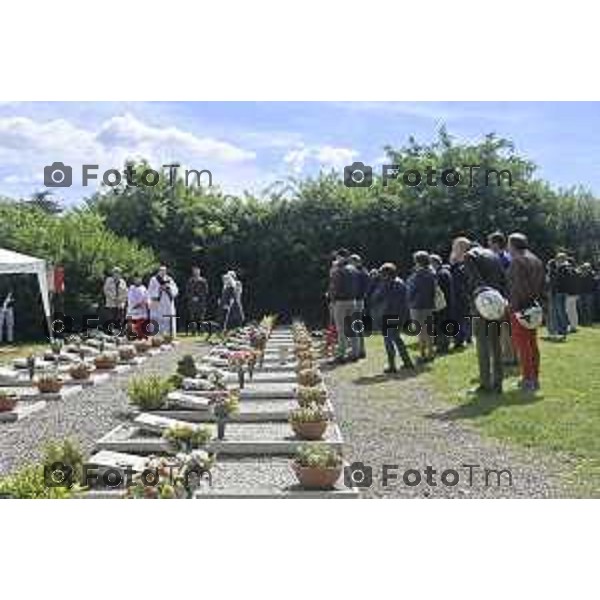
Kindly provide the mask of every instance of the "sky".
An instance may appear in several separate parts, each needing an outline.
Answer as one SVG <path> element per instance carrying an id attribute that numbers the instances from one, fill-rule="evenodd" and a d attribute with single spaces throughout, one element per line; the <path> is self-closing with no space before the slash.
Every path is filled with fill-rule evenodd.
<path id="1" fill-rule="evenodd" d="M 474 142 L 491 132 L 513 140 L 517 150 L 539 166 L 538 175 L 557 187 L 581 185 L 600 195 L 600 103 L 520 102 L 64 102 L 0 102 L 0 195 L 18 198 L 46 189 L 43 180 L 44 167 L 58 161 L 73 167 L 73 185 L 69 188 L 54 188 L 55 197 L 72 206 L 95 191 L 95 181 L 85 188 L 81 186 L 82 164 L 98 164 L 100 177 L 105 169 L 122 169 L 127 158 L 145 158 L 154 166 L 175 161 L 188 169 L 211 170 L 213 183 L 228 193 L 260 192 L 269 186 L 290 177 L 315 174 L 321 169 L 339 169 L 356 160 L 375 166 L 382 164 L 384 145 L 402 146 L 412 134 L 419 142 L 431 141 L 442 123 L 457 140 Z"/>

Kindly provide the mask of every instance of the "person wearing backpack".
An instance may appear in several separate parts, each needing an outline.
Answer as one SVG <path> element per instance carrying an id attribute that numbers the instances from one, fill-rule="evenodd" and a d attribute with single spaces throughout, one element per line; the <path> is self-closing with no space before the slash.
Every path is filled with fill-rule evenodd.
<path id="1" fill-rule="evenodd" d="M 448 352 L 451 338 L 444 330 L 444 325 L 451 319 L 454 309 L 454 287 L 453 278 L 448 265 L 443 264 L 441 257 L 432 253 L 430 257 L 433 270 L 436 274 L 438 284 L 444 300 L 441 304 L 445 304 L 444 308 L 437 309 L 435 313 L 435 321 L 437 329 L 437 334 L 435 340 L 436 350 L 438 354 L 445 354 Z"/>
<path id="2" fill-rule="evenodd" d="M 506 273 L 499 258 L 492 250 L 484 248 L 466 238 L 456 238 L 453 243 L 452 251 L 456 260 L 464 262 L 467 285 L 471 302 L 473 332 L 475 337 L 479 371 L 479 386 L 471 391 L 475 393 L 502 393 L 502 384 L 504 375 L 500 339 L 501 317 L 495 321 L 484 318 L 476 306 L 477 295 L 486 290 L 494 290 L 505 298 L 507 294 L 506 285 Z"/>

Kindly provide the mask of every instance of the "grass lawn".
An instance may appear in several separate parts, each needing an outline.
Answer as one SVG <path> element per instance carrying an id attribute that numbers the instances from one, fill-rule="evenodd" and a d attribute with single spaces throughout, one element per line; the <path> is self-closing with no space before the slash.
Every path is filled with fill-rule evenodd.
<path id="1" fill-rule="evenodd" d="M 576 489 L 580 497 L 600 496 L 600 328 L 581 328 L 564 343 L 540 341 L 541 357 L 541 389 L 536 395 L 527 395 L 516 389 L 519 374 L 516 370 L 508 374 L 502 395 L 470 396 L 466 391 L 477 386 L 477 361 L 474 348 L 440 357 L 431 366 L 419 373 L 415 381 L 430 387 L 449 407 L 443 418 L 473 424 L 482 434 L 547 453 L 558 460 L 566 485 Z M 386 363 L 381 337 L 373 336 L 367 340 L 368 360 L 335 369 L 335 379 L 362 384 L 369 383 L 369 396 L 385 398 L 395 381 L 380 374 Z M 409 344 L 409 350 L 414 358 L 417 352 L 414 344 Z"/>
<path id="2" fill-rule="evenodd" d="M 447 418 L 472 422 L 486 434 L 507 440 L 515 444 L 536 448 L 549 453 L 559 453 L 565 460 L 565 475 L 570 485 L 576 485 L 584 495 L 600 496 L 600 328 L 581 328 L 564 343 L 541 341 L 541 390 L 532 397 L 514 388 L 518 379 L 516 371 L 505 383 L 505 394 L 470 398 L 466 393 L 467 389 L 476 385 L 477 367 L 475 352 L 471 349 L 439 359 L 427 376 L 441 397 L 457 406 L 447 412 Z"/>
<path id="3" fill-rule="evenodd" d="M 33 353 L 39 352 L 43 349 L 48 347 L 48 341 L 41 341 L 37 342 L 29 342 L 1 345 L 0 346 L 0 365 L 4 365 L 11 362 L 15 358 L 25 357 Z"/>

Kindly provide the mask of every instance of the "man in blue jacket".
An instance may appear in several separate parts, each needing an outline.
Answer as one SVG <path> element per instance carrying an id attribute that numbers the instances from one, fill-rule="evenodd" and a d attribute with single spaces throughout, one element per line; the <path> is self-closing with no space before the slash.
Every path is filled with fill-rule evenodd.
<path id="1" fill-rule="evenodd" d="M 382 329 L 384 344 L 388 360 L 388 367 L 384 369 L 384 373 L 396 373 L 396 350 L 402 360 L 405 368 L 412 369 L 414 366 L 399 332 L 408 318 L 407 289 L 403 280 L 397 276 L 396 266 L 392 263 L 385 263 L 380 269 L 381 281 L 373 294 L 375 302 L 381 302 L 383 313 Z"/>

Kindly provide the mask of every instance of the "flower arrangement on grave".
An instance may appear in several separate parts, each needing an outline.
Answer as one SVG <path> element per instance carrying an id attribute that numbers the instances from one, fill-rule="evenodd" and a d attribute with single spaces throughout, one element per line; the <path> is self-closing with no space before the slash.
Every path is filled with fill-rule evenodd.
<path id="1" fill-rule="evenodd" d="M 215 457 L 202 450 L 197 449 L 185 454 L 178 454 L 173 458 L 150 456 L 145 466 L 145 482 L 142 478 L 142 473 L 138 473 L 133 476 L 132 482 L 127 491 L 127 499 L 176 499 L 191 498 L 195 490 L 199 488 L 202 481 L 207 480 L 212 483 L 211 470 L 215 462 Z M 153 481 L 149 482 L 148 477 L 149 472 L 154 476 Z"/>
<path id="2" fill-rule="evenodd" d="M 211 430 L 205 426 L 194 426 L 184 423 L 178 423 L 168 428 L 163 434 L 163 438 L 167 440 L 177 447 L 182 452 L 189 452 L 194 449 L 205 445 L 211 440 L 212 436 Z"/>
<path id="3" fill-rule="evenodd" d="M 119 359 L 126 362 L 131 361 L 135 358 L 136 354 L 136 350 L 134 346 L 129 344 L 120 344 L 118 348 L 118 353 Z"/>
<path id="4" fill-rule="evenodd" d="M 151 337 L 150 339 L 152 347 L 157 348 L 159 348 L 164 342 L 164 337 L 161 335 L 157 334 L 157 335 Z"/>
<path id="5" fill-rule="evenodd" d="M 300 407 L 308 407 L 315 404 L 320 406 L 324 405 L 327 399 L 327 391 L 325 387 L 321 386 L 315 386 L 311 387 L 303 386 L 298 386 L 296 393 L 296 399 Z"/>
<path id="6" fill-rule="evenodd" d="M 95 367 L 88 363 L 81 361 L 69 367 L 69 373 L 72 378 L 78 380 L 88 380 Z"/>
<path id="7" fill-rule="evenodd" d="M 58 373 L 42 373 L 37 377 L 36 381 L 36 385 L 40 393 L 58 393 L 62 389 L 64 382 L 59 376 Z"/>
<path id="8" fill-rule="evenodd" d="M 212 403 L 213 410 L 217 423 L 217 437 L 219 440 L 223 440 L 225 436 L 225 430 L 226 424 L 232 415 L 237 413 L 239 410 L 239 395 L 237 391 L 232 390 L 227 394 L 216 398 Z"/>
<path id="9" fill-rule="evenodd" d="M 311 360 L 306 358 L 301 359 L 303 360 L 299 360 L 296 366 L 296 369 L 298 372 L 306 370 L 310 370 L 314 368 L 314 361 Z"/>
<path id="10" fill-rule="evenodd" d="M 317 405 L 313 405 L 296 409 L 290 412 L 290 423 L 294 431 L 299 438 L 306 440 L 321 440 L 326 429 L 329 421 L 327 414 Z"/>
<path id="11" fill-rule="evenodd" d="M 127 391 L 130 402 L 142 410 L 156 410 L 163 407 L 167 402 L 168 394 L 174 389 L 172 383 L 169 378 L 160 377 L 155 375 L 150 375 L 133 378 L 130 383 Z"/>
<path id="12" fill-rule="evenodd" d="M 28 374 L 30 380 L 33 380 L 35 375 L 35 355 L 31 354 L 27 356 L 27 358 L 26 362 Z"/>
<path id="13" fill-rule="evenodd" d="M 238 380 L 240 389 L 243 389 L 245 381 L 245 368 L 247 368 L 249 362 L 253 357 L 253 352 L 244 350 L 231 353 L 228 358 L 230 368 L 237 370 L 238 376 Z"/>
<path id="14" fill-rule="evenodd" d="M 106 370 L 111 370 L 117 367 L 118 361 L 118 353 L 114 352 L 103 352 L 94 358 L 94 363 L 97 369 Z"/>
<path id="15" fill-rule="evenodd" d="M 321 383 L 323 380 L 321 372 L 316 368 L 311 368 L 298 371 L 298 384 L 301 386 L 312 387 L 316 386 Z"/>
<path id="16" fill-rule="evenodd" d="M 180 359 L 177 364 L 177 373 L 185 377 L 194 378 L 197 376 L 198 372 L 194 358 L 191 354 L 187 354 Z"/>
<path id="17" fill-rule="evenodd" d="M 0 389 L 0 412 L 7 412 L 13 410 L 15 407 L 17 402 L 17 398 L 16 394 Z"/>
<path id="18" fill-rule="evenodd" d="M 269 336 L 275 325 L 277 319 L 277 315 L 270 314 L 264 316 L 261 320 L 259 326 L 267 332 L 267 336 Z"/>
<path id="19" fill-rule="evenodd" d="M 305 446 L 299 449 L 292 464 L 293 470 L 301 486 L 306 489 L 332 489 L 340 477 L 342 469 L 342 459 L 341 454 L 337 451 L 324 444 L 309 445 L 309 447 Z"/>
<path id="20" fill-rule="evenodd" d="M 137 354 L 143 354 L 149 351 L 152 347 L 152 343 L 148 340 L 138 340 L 140 339 L 133 341 L 133 345 L 136 350 Z"/>

